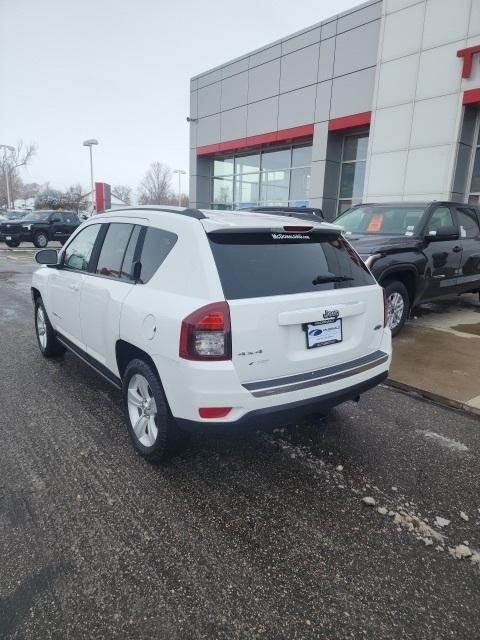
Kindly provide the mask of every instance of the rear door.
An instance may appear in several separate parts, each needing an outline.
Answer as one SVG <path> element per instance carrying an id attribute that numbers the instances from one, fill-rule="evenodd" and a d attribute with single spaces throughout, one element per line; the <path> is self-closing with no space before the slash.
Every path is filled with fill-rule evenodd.
<path id="1" fill-rule="evenodd" d="M 424 252 L 428 259 L 430 268 L 430 276 L 427 283 L 424 298 L 432 298 L 449 294 L 455 291 L 458 279 L 462 257 L 462 246 L 460 240 L 453 240 L 431 241 L 424 247 Z M 439 205 L 432 210 L 425 231 L 425 236 L 435 235 L 441 227 L 458 227 L 452 211 L 449 206 Z"/>
<path id="2" fill-rule="evenodd" d="M 132 270 L 135 252 L 142 227 L 126 222 L 111 222 L 108 227 L 97 261 L 93 266 L 90 274 L 85 276 L 80 305 L 80 315 L 82 338 L 86 346 L 86 352 L 103 365 L 111 366 L 115 344 L 119 334 L 119 325 L 121 305 L 133 286 Z"/>
<path id="3" fill-rule="evenodd" d="M 63 212 L 64 225 L 63 230 L 63 239 L 66 240 L 73 232 L 79 225 L 79 221 L 75 213 L 69 212 Z"/>
<path id="4" fill-rule="evenodd" d="M 473 207 L 463 206 L 455 206 L 455 210 L 460 231 L 460 240 L 462 247 L 462 256 L 458 281 L 459 288 L 463 291 L 467 292 L 480 287 L 480 234 L 479 219 L 476 211 Z"/>
<path id="5" fill-rule="evenodd" d="M 345 363 L 374 353 L 379 347 L 383 331 L 383 298 L 382 291 L 361 260 L 346 241 L 336 232 L 282 233 L 263 232 L 248 233 L 210 232 L 209 239 L 225 295 L 230 307 L 232 330 L 232 358 L 240 380 L 246 382 L 296 374 Z"/>
<path id="6" fill-rule="evenodd" d="M 68 237 L 65 232 L 66 224 L 62 212 L 55 212 L 50 216 L 49 221 L 50 228 L 48 229 L 50 239 L 59 241 L 64 239 Z"/>

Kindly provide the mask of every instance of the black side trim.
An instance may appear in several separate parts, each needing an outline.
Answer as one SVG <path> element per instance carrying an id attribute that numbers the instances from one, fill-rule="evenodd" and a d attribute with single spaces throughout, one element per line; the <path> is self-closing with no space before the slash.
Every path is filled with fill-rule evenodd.
<path id="1" fill-rule="evenodd" d="M 121 379 L 114 375 L 110 370 L 84 351 L 74 344 L 67 338 L 56 331 L 56 339 L 86 364 L 90 366 L 95 372 L 117 389 L 121 391 L 122 384 Z"/>
<path id="2" fill-rule="evenodd" d="M 339 374 L 344 377 L 358 373 L 357 369 L 365 367 L 366 365 L 377 366 L 386 361 L 389 357 L 383 352 L 379 350 L 373 353 L 340 365 L 333 366 L 305 373 L 278 378 L 243 384 L 244 388 L 252 392 L 257 391 L 274 388 L 279 388 L 296 384 L 308 383 L 313 382 L 313 385 L 308 384 L 308 386 L 312 386 L 316 384 L 321 384 L 326 378 L 329 383 L 331 377 Z M 278 393 L 278 389 L 274 392 Z"/>
<path id="3" fill-rule="evenodd" d="M 304 400 L 277 406 L 264 408 L 250 412 L 235 422 L 223 422 L 219 421 L 205 422 L 175 418 L 179 427 L 188 431 L 233 433 L 250 429 L 270 429 L 276 426 L 284 426 L 290 424 L 294 424 L 304 418 L 324 412 L 329 409 L 348 400 L 355 400 L 363 393 L 379 384 L 387 378 L 388 370 L 366 381 L 338 391 Z"/>

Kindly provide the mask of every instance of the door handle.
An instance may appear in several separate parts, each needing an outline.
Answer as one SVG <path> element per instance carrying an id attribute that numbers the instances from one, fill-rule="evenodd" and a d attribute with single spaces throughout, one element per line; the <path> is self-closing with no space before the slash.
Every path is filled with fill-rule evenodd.
<path id="1" fill-rule="evenodd" d="M 451 250 L 456 253 L 457 253 L 461 251 L 462 251 L 462 247 L 457 245 L 458 246 L 456 246 Z"/>
<path id="2" fill-rule="evenodd" d="M 73 291 L 78 291 L 79 289 L 79 285 L 77 284 L 73 284 L 73 283 L 69 285 L 69 288 Z"/>

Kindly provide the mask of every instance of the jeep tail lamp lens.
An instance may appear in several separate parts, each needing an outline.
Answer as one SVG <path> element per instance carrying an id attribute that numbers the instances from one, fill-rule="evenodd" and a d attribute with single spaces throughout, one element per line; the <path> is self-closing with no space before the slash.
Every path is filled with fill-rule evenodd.
<path id="1" fill-rule="evenodd" d="M 207 305 L 195 311 L 184 319 L 181 326 L 179 356 L 184 359 L 191 360 L 209 360 L 218 361 L 231 359 L 231 334 L 229 305 L 224 301 Z"/>

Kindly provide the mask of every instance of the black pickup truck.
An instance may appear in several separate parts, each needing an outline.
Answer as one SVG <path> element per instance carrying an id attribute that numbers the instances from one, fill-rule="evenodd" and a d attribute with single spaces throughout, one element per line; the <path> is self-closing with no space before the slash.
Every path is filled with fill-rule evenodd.
<path id="1" fill-rule="evenodd" d="M 21 242 L 32 242 L 37 248 L 45 248 L 49 241 L 59 241 L 63 244 L 79 225 L 80 221 L 76 213 L 68 211 L 37 210 L 29 213 L 21 219 L 12 221 L 8 220 L 0 223 L 0 241 L 4 242 L 10 247 L 18 247 Z"/>
<path id="2" fill-rule="evenodd" d="M 336 219 L 334 223 L 343 227 L 345 236 L 355 248 L 378 281 L 385 288 L 388 304 L 388 322 L 394 336 L 400 331 L 412 308 L 418 304 L 444 295 L 480 292 L 480 212 L 474 205 L 443 201 L 434 202 L 365 204 L 355 206 Z"/>

